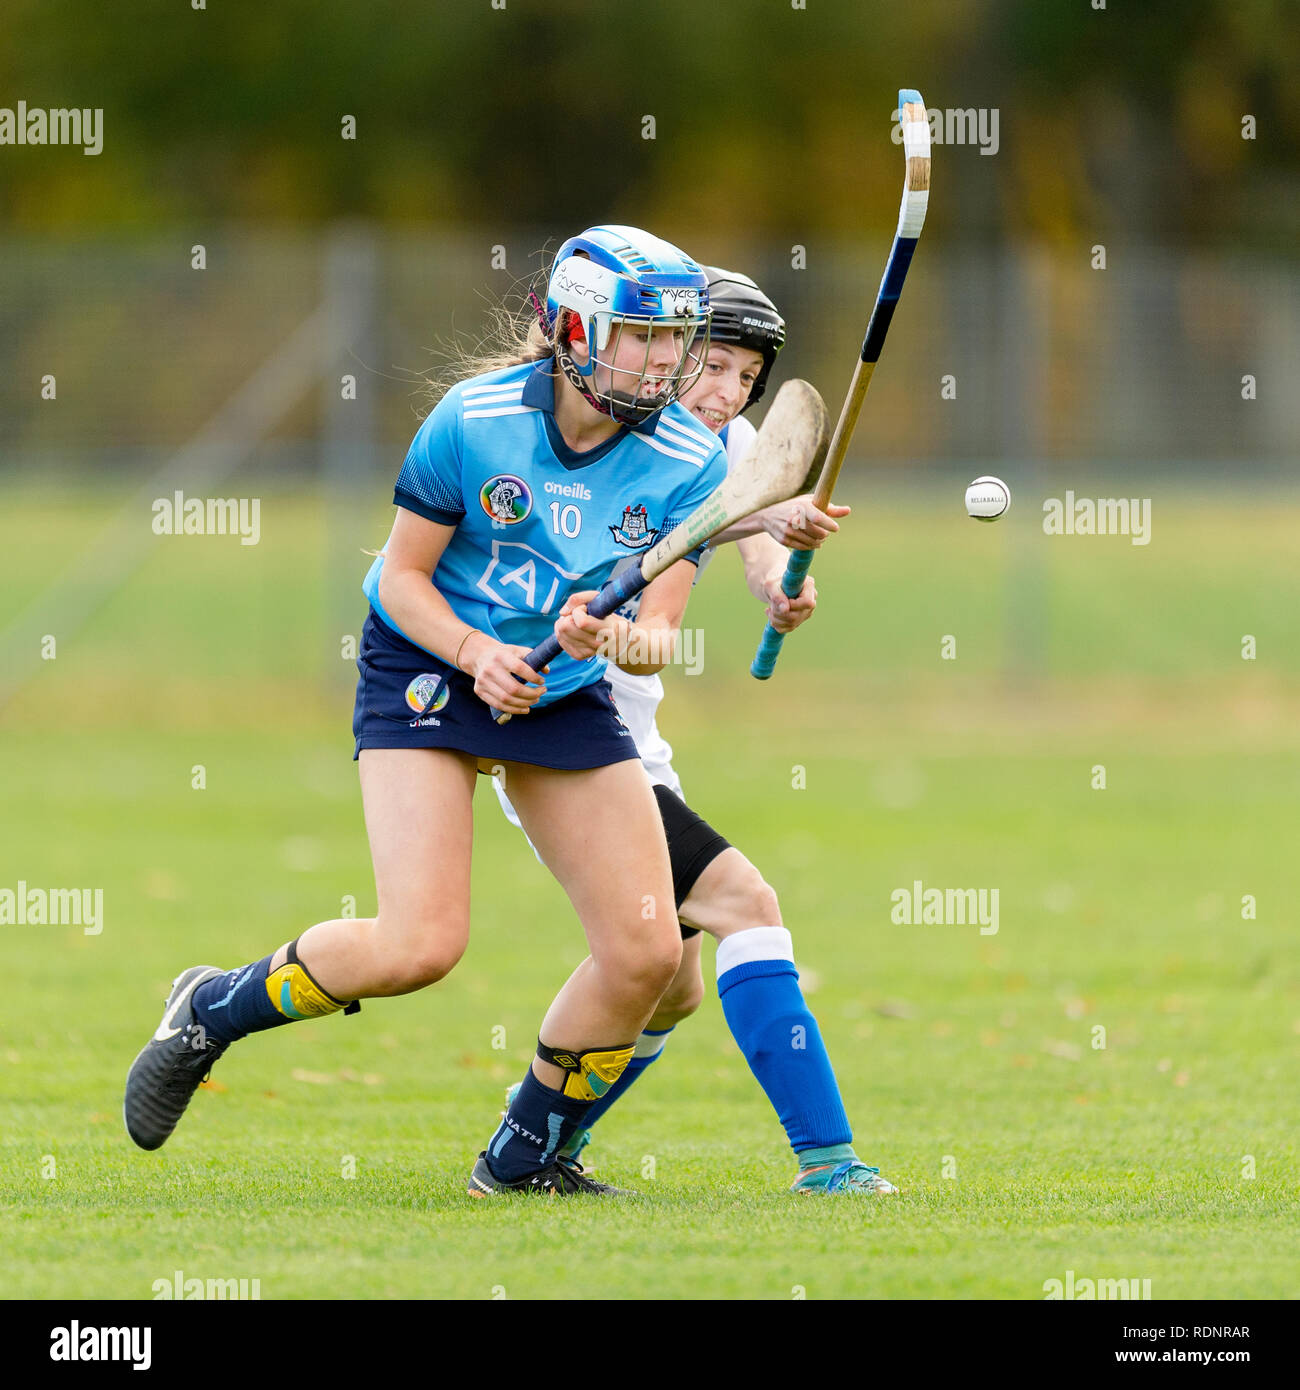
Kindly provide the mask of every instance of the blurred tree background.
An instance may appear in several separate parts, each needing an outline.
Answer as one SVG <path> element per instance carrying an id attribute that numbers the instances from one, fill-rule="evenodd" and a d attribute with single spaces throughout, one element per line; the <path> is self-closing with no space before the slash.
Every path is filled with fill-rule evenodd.
<path id="1" fill-rule="evenodd" d="M 490 304 L 518 291 L 564 237 L 593 222 L 632 222 L 677 242 L 700 259 L 753 273 L 785 311 L 792 332 L 781 366 L 837 393 L 897 219 L 902 158 L 889 135 L 899 85 L 917 86 L 935 110 L 996 116 L 996 144 L 939 143 L 924 249 L 859 448 L 883 464 L 1011 458 L 1142 461 L 1247 458 L 1260 467 L 1300 448 L 1300 428 L 1280 385 L 1300 360 L 1300 6 L 1238 0 L 944 0 L 908 7 L 842 0 L 530 0 L 276 0 L 7 1 L 0 19 L 0 106 L 103 108 L 103 150 L 0 145 L 0 455 L 7 464 L 75 472 L 155 468 L 149 451 L 179 448 L 324 305 L 322 383 L 356 372 L 368 414 L 348 442 L 356 471 L 386 475 L 420 408 L 420 377 L 452 335 L 473 344 Z M 314 472 L 336 419 L 324 388 L 298 393 L 263 433 L 282 447 L 274 469 Z M 1258 401 L 1241 399 L 1244 374 L 1262 374 Z M 58 408 L 40 393 L 46 373 L 58 379 Z"/>
<path id="2" fill-rule="evenodd" d="M 1099 11 L 1092 0 L 933 0 L 911 7 L 843 0 L 662 0 L 454 0 L 326 0 L 211 0 L 197 12 L 188 0 L 6 0 L 0 24 L 0 89 L 9 105 L 103 107 L 105 152 L 93 160 L 24 148 L 0 148 L 2 217 L 10 229 L 43 234 L 155 233 L 230 218 L 303 226 L 346 216 L 431 226 L 499 221 L 505 214 L 557 228 L 594 220 L 649 221 L 771 237 L 882 226 L 891 215 L 876 190 L 896 181 L 895 152 L 877 137 L 900 84 L 918 86 L 932 106 L 999 109 L 1001 149 L 994 159 L 963 149 L 946 162 L 942 222 L 968 240 L 1027 233 L 1059 242 L 1101 225 L 1133 237 L 1200 245 L 1295 242 L 1300 216 L 1300 6 L 1264 0 L 1115 0 Z M 357 117 L 357 140 L 339 138 L 344 113 Z M 1244 115 L 1259 123 L 1255 141 L 1242 140 Z M 643 116 L 656 117 L 656 139 L 642 139 Z"/>

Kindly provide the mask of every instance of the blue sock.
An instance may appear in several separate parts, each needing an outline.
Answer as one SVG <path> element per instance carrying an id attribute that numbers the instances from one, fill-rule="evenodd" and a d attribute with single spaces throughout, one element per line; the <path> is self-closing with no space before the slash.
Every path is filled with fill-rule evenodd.
<path id="1" fill-rule="evenodd" d="M 299 959 L 296 940 L 288 945 L 286 962 L 272 972 L 273 955 L 212 978 L 193 991 L 192 1004 L 197 1022 L 211 1035 L 226 1044 L 241 1039 L 248 1034 L 306 1018 L 319 1017 L 342 1010 L 351 1013 L 359 1011 L 359 1003 L 339 1000 L 323 989 Z"/>
<path id="2" fill-rule="evenodd" d="M 590 1128 L 617 1101 L 645 1070 L 657 1060 L 672 1029 L 642 1031 L 636 1042 L 633 1057 L 623 1072 L 606 1094 L 590 1104 L 582 1123 L 582 1128 Z"/>
<path id="3" fill-rule="evenodd" d="M 833 1071 L 815 1019 L 808 1009 L 799 988 L 790 934 L 784 927 L 756 927 L 726 937 L 717 952 L 718 990 L 726 1021 L 752 1071 L 776 1111 L 795 1152 L 852 1143 L 852 1134 Z"/>
<path id="4" fill-rule="evenodd" d="M 252 1032 L 260 1031 L 291 1022 L 291 1018 L 281 1013 L 270 1000 L 265 984 L 273 957 L 273 953 L 261 961 L 231 970 L 200 985 L 193 994 L 192 1003 L 196 1019 L 209 1035 L 227 1043 L 239 1040 Z"/>
<path id="5" fill-rule="evenodd" d="M 529 1176 L 553 1162 L 558 1151 L 585 1122 L 585 1118 L 593 1103 L 564 1095 L 540 1083 L 530 1066 L 520 1088 L 486 1150 L 488 1168 L 499 1181 L 510 1182 Z"/>

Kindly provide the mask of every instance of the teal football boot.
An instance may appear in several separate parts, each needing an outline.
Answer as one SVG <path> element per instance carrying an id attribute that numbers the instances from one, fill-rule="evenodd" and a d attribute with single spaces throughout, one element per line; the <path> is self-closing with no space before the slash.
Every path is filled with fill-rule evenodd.
<path id="1" fill-rule="evenodd" d="M 899 1190 L 880 1175 L 878 1168 L 868 1166 L 855 1157 L 838 1163 L 816 1166 L 801 1170 L 789 1190 L 801 1193 L 819 1193 L 829 1195 L 847 1192 L 864 1192 L 879 1195 L 898 1194 Z"/>

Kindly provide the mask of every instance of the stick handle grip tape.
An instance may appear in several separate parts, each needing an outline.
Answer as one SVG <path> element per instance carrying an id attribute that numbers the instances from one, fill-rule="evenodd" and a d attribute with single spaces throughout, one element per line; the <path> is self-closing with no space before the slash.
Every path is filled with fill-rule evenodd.
<path id="1" fill-rule="evenodd" d="M 765 627 L 755 656 L 750 668 L 751 675 L 756 679 L 765 680 L 772 676 L 785 636 L 768 623 Z M 796 598 L 801 591 L 814 554 L 813 550 L 799 550 L 791 553 L 782 580 L 782 589 L 788 598 Z"/>

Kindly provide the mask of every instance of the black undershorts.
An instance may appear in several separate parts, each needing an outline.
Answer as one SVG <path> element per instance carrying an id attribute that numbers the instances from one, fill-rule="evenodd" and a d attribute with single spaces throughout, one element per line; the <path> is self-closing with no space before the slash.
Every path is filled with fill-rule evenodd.
<path id="1" fill-rule="evenodd" d="M 730 843 L 707 823 L 674 792 L 658 783 L 653 788 L 659 807 L 669 852 L 676 906 L 680 908 L 704 870 L 717 856 L 730 847 Z M 681 934 L 685 940 L 699 934 L 699 929 L 682 925 Z"/>

